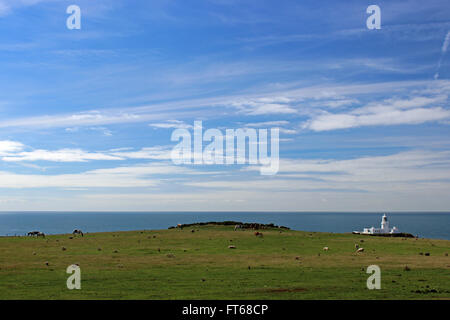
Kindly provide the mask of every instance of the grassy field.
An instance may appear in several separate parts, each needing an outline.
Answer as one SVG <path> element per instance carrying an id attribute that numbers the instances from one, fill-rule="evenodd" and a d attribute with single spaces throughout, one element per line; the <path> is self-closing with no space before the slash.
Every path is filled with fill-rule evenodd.
<path id="1" fill-rule="evenodd" d="M 101 233 L 87 234 L 70 239 L 71 235 L 56 235 L 45 238 L 11 237 L 0 238 L 0 299 L 450 299 L 450 241 L 440 240 L 373 237 L 348 234 L 336 234 L 293 231 L 263 230 L 264 237 L 256 237 L 251 230 L 234 231 L 232 226 L 207 226 L 166 230 Z M 81 271 L 81 290 L 68 290 L 66 286 L 66 268 L 72 264 L 79 264 Z M 373 263 L 381 268 L 381 290 L 367 290 L 367 267 Z M 366 249 L 363 253 L 355 253 L 355 243 Z M 234 245 L 236 249 L 228 249 L 229 245 Z M 326 245 L 330 251 L 322 250 Z"/>

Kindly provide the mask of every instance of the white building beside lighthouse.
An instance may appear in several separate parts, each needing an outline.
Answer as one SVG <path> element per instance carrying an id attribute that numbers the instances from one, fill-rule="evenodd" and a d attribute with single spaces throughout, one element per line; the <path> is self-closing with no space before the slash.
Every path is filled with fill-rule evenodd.
<path id="1" fill-rule="evenodd" d="M 364 228 L 363 232 L 360 233 L 364 234 L 390 234 L 399 233 L 399 231 L 397 227 L 390 228 L 389 226 L 389 222 L 387 217 L 385 213 L 382 217 L 381 226 L 381 228 L 377 228 L 373 227 L 369 228 Z"/>

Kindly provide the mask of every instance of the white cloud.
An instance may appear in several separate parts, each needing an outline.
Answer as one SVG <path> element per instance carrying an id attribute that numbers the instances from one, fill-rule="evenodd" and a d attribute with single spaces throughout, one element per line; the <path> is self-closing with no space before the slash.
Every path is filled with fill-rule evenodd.
<path id="1" fill-rule="evenodd" d="M 333 100 L 329 100 L 321 101 L 315 104 L 315 105 L 324 107 L 333 108 L 339 108 L 341 107 L 353 105 L 359 102 L 357 99 L 337 99 Z"/>
<path id="2" fill-rule="evenodd" d="M 448 47 L 450 43 L 450 31 L 448 31 L 444 39 L 441 50 L 441 56 L 438 62 L 437 70 L 434 76 L 434 79 L 438 79 L 439 77 L 439 73 L 442 63 L 444 57 L 448 49 Z"/>
<path id="3" fill-rule="evenodd" d="M 284 126 L 289 124 L 289 121 L 281 120 L 279 121 L 270 121 L 251 123 L 245 123 L 245 126 L 248 127 L 271 127 Z"/>
<path id="4" fill-rule="evenodd" d="M 244 113 L 248 115 L 256 115 L 279 114 L 292 114 L 297 112 L 293 107 L 289 105 L 290 99 L 285 97 L 275 97 L 271 98 L 267 97 L 263 97 L 263 98 L 243 100 L 232 102 L 231 101 L 231 105 L 239 110 L 239 112 Z"/>
<path id="5" fill-rule="evenodd" d="M 16 152 L 18 153 L 9 153 L 9 155 L 2 157 L 3 161 L 11 162 L 24 161 L 43 161 L 66 162 L 83 162 L 91 160 L 123 160 L 125 159 L 116 156 L 99 153 L 95 152 L 93 153 L 84 151 L 80 149 L 64 149 L 51 151 L 47 150 L 37 149 L 39 150 Z"/>
<path id="6" fill-rule="evenodd" d="M 11 153 L 17 152 L 22 150 L 24 147 L 24 145 L 22 143 L 14 141 L 4 140 L 6 141 L 0 141 L 0 156 L 7 155 Z"/>
<path id="7" fill-rule="evenodd" d="M 432 121 L 444 120 L 450 118 L 450 110 L 439 107 L 425 107 L 429 105 L 442 104 L 447 101 L 447 96 L 441 95 L 433 98 L 425 97 L 416 97 L 407 100 L 395 99 L 388 99 L 380 103 L 372 103 L 360 108 L 354 109 L 345 113 L 334 113 L 324 112 L 314 117 L 303 124 L 303 128 L 315 131 L 323 131 L 350 128 L 366 126 L 387 125 L 419 124 Z"/>
<path id="8" fill-rule="evenodd" d="M 105 161 L 124 161 L 129 159 L 150 160 L 172 160 L 172 150 L 173 146 L 165 146 L 145 147 L 138 150 L 131 148 L 120 148 L 96 152 L 91 152 L 80 149 L 69 149 L 69 148 L 54 150 L 37 149 L 29 151 L 24 151 L 25 146 L 19 142 L 7 141 L 0 141 L 0 159 L 6 162 L 39 161 L 62 162 L 70 162 Z"/>
<path id="9" fill-rule="evenodd" d="M 91 110 L 93 111 L 69 114 L 46 116 L 40 116 L 7 120 L 0 122 L 0 127 L 38 127 L 42 128 L 59 127 L 70 127 L 69 131 L 75 127 L 80 126 L 94 126 L 117 123 L 121 123 L 140 122 L 150 120 L 154 118 L 160 118 L 149 113 L 143 114 L 130 113 L 128 112 L 117 110 L 109 110 L 105 111 Z"/>
<path id="10" fill-rule="evenodd" d="M 450 41 L 450 31 L 448 32 L 447 33 L 443 43 L 442 48 L 441 50 L 444 55 L 447 51 Z"/>
<path id="11" fill-rule="evenodd" d="M 267 121 L 263 122 L 247 123 L 244 124 L 245 127 L 256 128 L 272 128 L 277 127 L 279 128 L 279 132 L 285 134 L 296 134 L 300 131 L 298 129 L 286 128 L 282 126 L 286 126 L 290 124 L 289 121 L 281 120 L 277 121 Z"/>
<path id="12" fill-rule="evenodd" d="M 275 176 L 269 181 L 247 178 L 245 184 L 240 181 L 225 181 L 215 180 L 210 183 L 204 182 L 194 182 L 189 185 L 206 187 L 211 186 L 232 189 L 240 189 L 263 190 L 272 188 L 272 191 L 319 190 L 323 189 L 334 190 L 357 190 L 367 192 L 383 192 L 390 191 L 402 193 L 417 190 L 422 190 L 427 193 L 437 190 L 448 192 L 450 185 L 450 151 L 444 151 L 436 152 L 420 150 L 416 150 L 384 156 L 363 157 L 343 160 L 325 159 L 313 159 L 309 160 L 297 159 L 285 159 L 280 161 L 279 174 Z M 245 167 L 243 171 L 257 171 L 258 167 Z"/>
<path id="13" fill-rule="evenodd" d="M 14 189 L 27 188 L 123 188 L 152 187 L 161 184 L 164 180 L 157 176 L 168 174 L 173 175 L 173 174 L 182 175 L 184 174 L 193 175 L 198 172 L 185 167 L 168 164 L 153 163 L 143 165 L 129 166 L 92 170 L 84 172 L 72 174 L 60 174 L 56 175 L 44 174 L 19 174 L 0 171 L 0 188 Z M 197 174 L 203 174 L 201 171 Z"/>
<path id="14" fill-rule="evenodd" d="M 148 125 L 155 128 L 170 129 L 189 129 L 193 128 L 193 126 L 182 121 L 176 120 L 167 120 L 166 122 L 156 123 L 152 123 Z"/>
<path id="15" fill-rule="evenodd" d="M 172 159 L 171 156 L 171 152 L 172 148 L 170 147 L 156 146 L 158 147 L 147 147 L 136 151 L 130 150 L 124 150 L 114 151 L 109 154 L 114 156 L 121 157 L 129 159 L 143 159 L 164 160 L 168 160 Z"/>
<path id="16" fill-rule="evenodd" d="M 98 132 L 105 136 L 111 136 L 113 135 L 111 130 L 105 127 L 88 127 L 84 129 L 87 130 Z M 79 127 L 69 127 L 64 129 L 66 130 L 64 131 L 71 133 L 76 133 L 80 131 L 82 129 Z"/>
<path id="17" fill-rule="evenodd" d="M 105 127 L 91 127 L 90 130 L 95 131 L 102 133 L 102 135 L 107 136 L 113 136 L 112 131 Z"/>
<path id="18" fill-rule="evenodd" d="M 47 2 L 56 1 L 54 0 L 0 0 L 0 16 L 3 16 L 11 13 L 14 8 L 25 7 L 35 5 L 43 2 Z"/>
<path id="19" fill-rule="evenodd" d="M 68 114 L 45 115 L 12 119 L 4 119 L 0 121 L 0 128 L 9 128 L 13 127 L 26 128 L 53 128 L 58 127 L 69 128 L 85 126 L 101 126 L 109 124 L 130 123 L 153 121 L 157 123 L 167 124 L 166 120 L 176 118 L 191 118 L 208 116 L 210 120 L 224 115 L 223 110 L 237 110 L 238 115 L 264 115 L 277 114 L 290 116 L 303 113 L 307 105 L 303 102 L 307 99 L 313 99 L 318 102 L 323 101 L 341 100 L 348 96 L 376 94 L 417 90 L 428 91 L 437 94 L 450 93 L 450 81 L 444 80 L 438 81 L 406 81 L 373 83 L 356 85 L 350 84 L 335 86 L 326 85 L 320 86 L 299 87 L 299 84 L 291 84 L 284 86 L 274 86 L 269 93 L 266 87 L 258 92 L 233 96 L 221 96 L 199 99 L 185 100 L 134 107 L 97 110 Z M 349 103 L 353 98 L 345 98 L 350 100 L 344 102 Z M 315 107 L 320 107 L 320 103 L 316 103 Z M 302 106 L 298 105 L 302 101 Z"/>

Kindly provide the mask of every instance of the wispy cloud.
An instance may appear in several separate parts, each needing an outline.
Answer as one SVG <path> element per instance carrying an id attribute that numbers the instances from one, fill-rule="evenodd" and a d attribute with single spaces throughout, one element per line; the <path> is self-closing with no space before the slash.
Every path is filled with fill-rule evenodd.
<path id="1" fill-rule="evenodd" d="M 450 118 L 450 110 L 441 107 L 432 105 L 447 103 L 447 96 L 439 96 L 434 98 L 422 97 L 416 97 L 407 100 L 397 99 L 388 99 L 381 103 L 372 103 L 362 107 L 354 109 L 345 113 L 334 113 L 324 112 L 303 123 L 303 128 L 315 131 L 324 131 L 359 127 L 363 126 L 417 124 L 433 121 L 444 120 Z"/>
<path id="2" fill-rule="evenodd" d="M 40 3 L 47 2 L 53 2 L 56 0 L 0 0 L 0 16 L 3 16 L 9 14 L 16 8 L 31 6 L 36 5 Z"/>
<path id="3" fill-rule="evenodd" d="M 290 99 L 285 97 L 275 97 L 273 98 L 264 98 L 244 100 L 233 102 L 232 101 L 231 105 L 239 110 L 239 111 L 248 115 L 256 115 L 279 114 L 293 114 L 297 112 L 290 104 L 289 106 Z"/>
<path id="4" fill-rule="evenodd" d="M 16 152 L 17 153 L 8 153 L 10 154 L 1 158 L 2 160 L 7 162 L 28 161 L 41 161 L 64 162 L 84 162 L 92 160 L 124 160 L 124 158 L 117 157 L 115 156 L 97 152 L 93 153 L 84 151 L 80 149 L 64 149 L 51 151 L 47 150 L 41 150 L 37 149 L 39 150 Z"/>
<path id="5" fill-rule="evenodd" d="M 117 168 L 92 170 L 80 173 L 52 175 L 46 174 L 19 174 L 0 171 L 0 188 L 47 188 L 51 187 L 56 188 L 115 188 L 119 187 L 123 188 L 138 187 L 149 187 L 157 185 L 160 179 L 155 178 L 151 179 L 147 176 L 154 174 L 156 175 L 169 172 L 182 172 L 182 168 L 173 168 L 172 166 L 158 165 L 141 165 L 139 166 L 119 167 Z"/>
<path id="6" fill-rule="evenodd" d="M 166 120 L 168 121 L 157 123 L 153 123 L 149 124 L 150 127 L 166 129 L 189 129 L 193 128 L 193 126 L 182 121 L 176 120 Z"/>
<path id="7" fill-rule="evenodd" d="M 31 148 L 26 146 L 20 142 L 7 140 L 5 141 L 0 141 L 0 160 L 7 162 L 32 162 L 37 161 L 60 162 L 75 162 L 100 161 L 123 161 L 129 159 L 137 159 L 146 160 L 150 159 L 157 160 L 169 160 L 172 158 L 171 151 L 171 146 L 162 146 L 148 147 L 137 150 L 133 150 L 133 148 L 125 148 L 113 149 L 106 151 L 91 152 L 80 149 L 73 149 L 67 148 L 55 150 L 36 149 L 32 150 L 26 150 Z"/>
<path id="8" fill-rule="evenodd" d="M 356 104 L 359 95 L 378 94 L 388 94 L 418 90 L 438 95 L 450 93 L 450 82 L 446 80 L 432 81 L 417 80 L 414 81 L 378 82 L 363 84 L 349 84 L 333 85 L 329 84 L 313 86 L 302 86 L 298 84 L 290 84 L 288 88 L 276 86 L 270 90 L 266 88 L 259 88 L 252 92 L 233 95 L 226 95 L 197 99 L 181 99 L 177 101 L 144 105 L 139 107 L 131 106 L 120 108 L 97 109 L 81 112 L 4 119 L 0 121 L 0 128 L 8 128 L 15 127 L 27 129 L 46 128 L 93 126 L 103 126 L 111 124 L 147 122 L 151 121 L 160 126 L 176 126 L 178 120 L 166 121 L 170 119 L 182 119 L 207 116 L 211 118 L 220 117 L 224 114 L 216 111 L 219 109 L 235 115 L 256 116 L 269 115 L 292 116 L 303 114 L 308 106 L 320 108 L 322 100 L 325 107 L 335 107 Z M 304 102 L 309 99 L 309 104 Z"/>
<path id="9" fill-rule="evenodd" d="M 439 78 L 439 74 L 442 63 L 443 60 L 447 51 L 450 41 L 450 31 L 448 31 L 443 42 L 441 50 L 441 54 L 440 58 L 438 62 L 437 70 L 434 76 L 434 79 L 438 79 Z"/>

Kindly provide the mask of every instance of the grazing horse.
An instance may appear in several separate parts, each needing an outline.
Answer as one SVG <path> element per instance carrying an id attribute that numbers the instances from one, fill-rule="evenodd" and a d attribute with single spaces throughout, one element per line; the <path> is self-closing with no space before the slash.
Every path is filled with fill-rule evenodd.
<path id="1" fill-rule="evenodd" d="M 37 237 L 43 236 L 41 237 L 45 238 L 45 234 L 42 232 L 38 232 Z"/>
<path id="2" fill-rule="evenodd" d="M 28 232 L 27 235 L 30 236 L 38 236 L 40 232 L 38 231 L 30 231 L 32 232 Z"/>
<path id="3" fill-rule="evenodd" d="M 80 234 L 83 236 L 84 236 L 83 232 L 81 230 L 77 229 L 76 228 L 73 232 L 73 235 Z"/>

